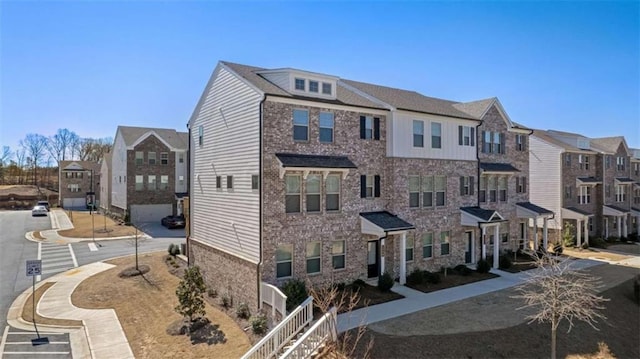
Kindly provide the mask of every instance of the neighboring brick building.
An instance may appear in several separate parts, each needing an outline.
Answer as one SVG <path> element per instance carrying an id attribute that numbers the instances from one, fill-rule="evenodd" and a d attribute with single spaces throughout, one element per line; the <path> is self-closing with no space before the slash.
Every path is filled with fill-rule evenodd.
<path id="1" fill-rule="evenodd" d="M 110 175 L 109 189 L 102 190 L 110 194 L 108 201 L 111 212 L 122 216 L 129 215 L 132 222 L 141 222 L 158 221 L 165 216 L 182 212 L 181 198 L 188 192 L 187 170 L 188 152 L 188 134 L 169 129 L 118 126 L 111 155 L 111 166 L 106 165 L 102 168 Z"/>
<path id="2" fill-rule="evenodd" d="M 528 166 L 527 137 L 531 131 L 510 121 L 497 99 L 462 103 L 426 97 L 415 92 L 341 79 L 333 76 L 292 69 L 269 69 L 219 62 L 189 121 L 191 162 L 189 259 L 202 268 L 207 285 L 254 308 L 259 305 L 262 282 L 279 285 L 292 278 L 308 278 L 312 283 L 341 282 L 376 278 L 383 272 L 389 272 L 403 284 L 409 271 L 417 268 L 434 270 L 463 263 L 473 264 L 486 255 L 492 236 L 522 239 L 520 224 L 542 225 L 553 213 L 529 202 L 527 187 Z M 488 201 L 479 207 L 478 179 L 504 178 L 504 201 Z M 503 132 L 502 152 L 479 154 L 477 145 L 484 139 L 479 131 Z M 515 241 L 502 245 L 496 242 L 495 254 L 506 248 L 516 249 L 523 241 Z M 522 140 L 522 149 L 504 152 L 505 146 L 514 146 Z"/>
<path id="3" fill-rule="evenodd" d="M 96 209 L 99 205 L 100 201 L 100 163 L 91 161 L 81 161 L 60 161 L 59 166 L 59 201 L 58 205 L 66 209 L 87 209 L 93 199 L 89 192 L 95 193 Z"/>

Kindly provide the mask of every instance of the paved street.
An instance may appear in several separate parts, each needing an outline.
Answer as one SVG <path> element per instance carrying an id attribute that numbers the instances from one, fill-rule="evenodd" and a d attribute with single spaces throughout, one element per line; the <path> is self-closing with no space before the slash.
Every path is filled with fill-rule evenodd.
<path id="1" fill-rule="evenodd" d="M 42 276 L 36 280 L 45 280 L 55 274 L 75 267 L 110 258 L 135 254 L 136 241 L 132 239 L 93 241 L 73 243 L 37 243 L 25 239 L 25 232 L 52 229 L 50 217 L 32 217 L 30 211 L 0 211 L 0 246 L 1 250 L 0 271 L 0 314 L 2 318 L 0 330 L 3 334 L 0 345 L 1 358 L 19 358 L 67 358 L 71 357 L 67 333 L 45 333 L 51 343 L 44 345 L 32 346 L 30 340 L 36 338 L 35 332 L 25 331 L 8 326 L 6 321 L 8 310 L 17 296 L 32 286 L 32 279 L 26 276 L 25 262 L 29 259 L 42 259 Z M 170 238 L 144 238 L 138 240 L 138 252 L 143 253 L 167 249 L 170 243 L 178 244 L 184 242 L 184 237 L 174 237 Z"/>

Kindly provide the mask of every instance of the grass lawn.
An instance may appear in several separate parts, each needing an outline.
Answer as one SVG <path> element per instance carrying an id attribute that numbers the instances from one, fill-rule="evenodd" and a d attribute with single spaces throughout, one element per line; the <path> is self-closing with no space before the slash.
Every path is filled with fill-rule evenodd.
<path id="1" fill-rule="evenodd" d="M 71 298 L 74 305 L 83 308 L 111 308 L 115 310 L 136 358 L 239 358 L 251 347 L 250 340 L 243 330 L 226 314 L 206 303 L 206 316 L 217 329 L 217 338 L 223 338 L 221 342 L 211 345 L 206 343 L 192 344 L 189 337 L 185 335 L 169 335 L 166 330 L 182 317 L 173 310 L 178 303 L 175 291 L 179 282 L 178 278 L 170 273 L 163 259 L 166 253 L 158 252 L 139 256 L 139 263 L 150 266 L 150 271 L 143 276 L 121 278 L 117 275 L 124 269 L 135 265 L 135 257 L 120 258 L 107 262 L 118 266 L 83 281 L 76 289 Z"/>
<path id="2" fill-rule="evenodd" d="M 92 232 L 95 227 L 95 237 L 99 238 L 130 236 L 134 236 L 136 229 L 132 226 L 121 225 L 115 222 L 110 218 L 101 214 L 94 212 L 90 215 L 88 211 L 68 211 L 67 213 L 74 226 L 73 229 L 59 231 L 60 236 L 76 238 L 92 238 Z"/>

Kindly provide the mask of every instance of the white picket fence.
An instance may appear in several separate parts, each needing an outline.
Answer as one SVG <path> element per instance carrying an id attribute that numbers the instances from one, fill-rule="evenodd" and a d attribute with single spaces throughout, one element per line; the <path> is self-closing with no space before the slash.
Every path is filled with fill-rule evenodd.
<path id="1" fill-rule="evenodd" d="M 309 358 L 324 344 L 329 340 L 333 341 L 337 341 L 337 308 L 333 307 L 326 313 L 310 328 L 298 339 L 293 344 L 286 352 L 279 357 L 282 358 L 293 358 L 298 359 L 305 358 Z"/>
<path id="2" fill-rule="evenodd" d="M 264 303 L 270 305 L 272 314 L 272 318 L 276 318 L 276 313 L 277 311 L 281 318 L 287 317 L 286 309 L 286 305 L 287 297 L 280 289 L 273 285 L 261 281 L 260 292 L 260 309 L 262 309 Z"/>
<path id="3" fill-rule="evenodd" d="M 313 319 L 313 297 L 308 297 L 302 304 L 295 309 L 287 316 L 274 328 L 245 354 L 241 359 L 247 359 L 251 358 L 260 359 L 265 359 L 277 357 L 279 352 L 305 327 L 311 323 Z"/>

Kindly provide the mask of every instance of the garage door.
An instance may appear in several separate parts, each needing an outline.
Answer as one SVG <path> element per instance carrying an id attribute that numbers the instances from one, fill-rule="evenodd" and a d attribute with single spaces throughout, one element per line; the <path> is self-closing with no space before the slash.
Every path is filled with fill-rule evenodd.
<path id="1" fill-rule="evenodd" d="M 172 214 L 172 204 L 159 204 L 155 205 L 131 205 L 131 220 L 133 223 L 146 222 L 151 222 L 160 221 L 164 217 Z"/>
<path id="2" fill-rule="evenodd" d="M 64 198 L 63 201 L 63 208 L 67 209 L 78 208 L 78 209 L 82 209 L 86 208 L 86 200 L 83 196 L 82 198 Z"/>

